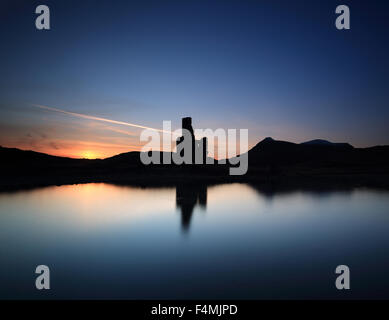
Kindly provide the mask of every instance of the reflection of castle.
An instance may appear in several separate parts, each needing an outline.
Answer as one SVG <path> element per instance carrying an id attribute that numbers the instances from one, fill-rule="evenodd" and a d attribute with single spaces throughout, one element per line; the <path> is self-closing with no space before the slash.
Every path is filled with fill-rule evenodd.
<path id="1" fill-rule="evenodd" d="M 182 229 L 184 232 L 188 231 L 190 224 L 191 219 L 195 206 L 198 205 L 203 208 L 205 208 L 207 204 L 207 186 L 201 185 L 180 185 L 176 187 L 176 206 L 181 209 L 181 221 Z"/>
<path id="2" fill-rule="evenodd" d="M 182 129 L 186 129 L 189 134 L 188 139 L 190 139 L 190 144 L 192 147 L 192 163 L 205 164 L 208 150 L 207 149 L 207 138 L 205 137 L 199 140 L 195 139 L 194 131 L 192 125 L 192 117 L 186 117 L 182 119 Z M 183 132 L 183 136 L 179 137 L 176 142 L 177 148 L 178 150 L 179 145 L 184 142 L 187 136 Z M 185 147 L 180 152 L 180 156 L 184 158 Z"/>

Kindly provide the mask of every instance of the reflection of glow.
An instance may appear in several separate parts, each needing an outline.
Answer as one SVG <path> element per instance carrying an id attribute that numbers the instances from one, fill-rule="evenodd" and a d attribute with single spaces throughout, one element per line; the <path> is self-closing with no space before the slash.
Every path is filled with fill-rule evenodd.
<path id="1" fill-rule="evenodd" d="M 208 188 L 208 199 L 207 209 L 211 211 L 218 212 L 225 219 L 230 218 L 235 220 L 237 212 L 240 217 L 253 215 L 256 216 L 260 215 L 269 218 L 268 212 L 272 212 L 271 217 L 277 215 L 281 217 L 287 216 L 289 218 L 300 216 L 304 213 L 309 213 L 314 210 L 315 205 L 317 205 L 317 198 L 311 194 L 298 192 L 274 193 L 270 192 L 266 193 L 260 190 L 258 190 L 247 184 L 234 183 L 221 185 Z"/>
<path id="2" fill-rule="evenodd" d="M 227 208 L 241 208 L 245 206 L 245 204 L 256 202 L 260 202 L 261 200 L 257 193 L 254 189 L 249 186 L 245 184 L 234 183 L 232 184 L 226 184 L 208 188 L 208 192 L 209 196 L 208 206 L 214 205 L 219 207 L 224 206 Z"/>
<path id="3" fill-rule="evenodd" d="M 166 216 L 166 212 L 171 212 L 175 210 L 175 193 L 174 189 L 144 189 L 133 187 L 124 187 L 101 183 L 89 183 L 91 184 L 67 185 L 37 189 L 33 191 L 16 193 L 12 202 L 13 206 L 21 206 L 16 211 L 24 212 L 26 205 L 31 208 L 39 208 L 39 211 L 35 212 L 33 216 L 34 221 L 45 221 L 50 224 L 55 225 L 67 226 L 73 229 L 81 229 L 106 228 L 130 225 L 153 219 L 161 219 Z"/>

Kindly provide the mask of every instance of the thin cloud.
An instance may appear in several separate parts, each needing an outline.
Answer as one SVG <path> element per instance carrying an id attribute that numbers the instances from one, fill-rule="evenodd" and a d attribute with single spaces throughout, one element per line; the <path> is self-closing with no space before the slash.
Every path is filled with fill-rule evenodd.
<path id="1" fill-rule="evenodd" d="M 56 108 L 40 105 L 35 105 L 35 104 L 32 106 L 42 109 L 46 110 L 60 113 L 77 117 L 85 119 L 104 122 L 121 125 L 151 130 L 164 133 L 170 134 L 174 134 L 173 132 L 160 129 L 153 128 L 145 126 L 132 123 L 114 120 L 105 118 L 88 115 L 79 113 L 71 112 Z"/>

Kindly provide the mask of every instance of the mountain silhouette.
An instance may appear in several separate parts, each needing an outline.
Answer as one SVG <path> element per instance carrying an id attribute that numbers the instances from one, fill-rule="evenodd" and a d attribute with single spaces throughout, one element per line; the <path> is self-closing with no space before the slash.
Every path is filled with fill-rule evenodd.
<path id="1" fill-rule="evenodd" d="M 357 150 L 347 143 L 334 143 L 324 140 L 317 139 L 306 142 L 300 144 L 284 141 L 275 140 L 271 137 L 267 137 L 252 148 L 249 152 L 249 161 L 250 165 L 258 166 L 259 165 L 293 165 L 298 163 L 303 164 L 316 164 L 318 165 L 324 162 L 332 162 L 341 163 L 345 161 L 350 161 L 352 157 L 356 156 L 354 151 Z"/>
<path id="2" fill-rule="evenodd" d="M 300 143 L 304 145 L 319 146 L 327 146 L 338 147 L 349 148 L 353 148 L 353 146 L 348 143 L 334 143 L 326 140 L 320 139 L 314 139 L 316 140 L 311 140 L 306 142 Z"/>
<path id="3" fill-rule="evenodd" d="M 356 148 L 347 143 L 335 143 L 318 139 L 300 143 L 276 140 L 268 137 L 261 141 L 248 151 L 249 168 L 247 174 L 242 176 L 230 176 L 228 172 L 229 164 L 202 165 L 193 165 L 179 166 L 172 164 L 161 164 L 143 165 L 140 160 L 140 152 L 131 152 L 119 154 L 105 159 L 75 159 L 63 157 L 53 156 L 42 153 L 11 148 L 0 147 L 0 173 L 2 177 L 0 184 L 0 189 L 7 189 L 45 185 L 92 182 L 104 182 L 127 183 L 146 185 L 176 184 L 186 181 L 194 181 L 204 183 L 236 182 L 271 183 L 304 183 L 315 184 L 324 182 L 332 184 L 373 185 L 389 188 L 389 146 L 378 146 L 366 148 Z M 161 152 L 155 152 L 161 157 L 171 157 L 171 153 Z"/>

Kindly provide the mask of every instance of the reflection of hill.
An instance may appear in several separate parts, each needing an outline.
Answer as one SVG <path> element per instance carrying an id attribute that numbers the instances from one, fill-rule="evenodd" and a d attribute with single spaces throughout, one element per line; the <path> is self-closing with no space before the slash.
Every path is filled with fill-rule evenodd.
<path id="1" fill-rule="evenodd" d="M 247 174 L 243 176 L 228 176 L 228 165 L 186 165 L 182 166 L 170 165 L 143 165 L 140 161 L 140 152 L 134 152 L 124 153 L 107 159 L 99 160 L 73 159 L 46 155 L 41 153 L 0 147 L 0 188 L 3 189 L 55 184 L 65 184 L 89 182 L 103 182 L 130 183 L 140 185 L 149 185 L 178 184 L 182 182 L 193 181 L 200 183 L 214 183 L 240 181 L 249 181 L 257 184 L 316 185 L 357 185 L 389 187 L 389 146 L 379 146 L 368 148 L 354 148 L 350 145 L 345 143 L 337 144 L 322 140 L 315 140 L 305 143 L 299 144 L 267 138 L 260 142 L 248 152 L 249 169 Z"/>
<path id="2" fill-rule="evenodd" d="M 206 208 L 207 202 L 207 185 L 187 184 L 180 184 L 176 186 L 176 205 L 181 211 L 181 223 L 183 231 L 188 231 L 190 226 L 191 219 L 195 206 L 198 205 L 203 208 Z"/>

